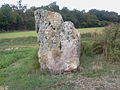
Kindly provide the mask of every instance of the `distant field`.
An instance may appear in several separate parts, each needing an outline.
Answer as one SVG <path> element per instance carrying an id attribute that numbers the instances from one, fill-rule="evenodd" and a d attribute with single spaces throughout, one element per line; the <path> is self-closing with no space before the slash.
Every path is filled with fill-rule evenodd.
<path id="1" fill-rule="evenodd" d="M 23 32 L 16 32 L 4 33 L 0 33 L 0 39 L 6 38 L 10 38 L 23 37 L 36 36 L 36 32 L 34 31 L 25 31 Z M 96 32 L 101 32 L 103 28 L 104 27 L 99 27 L 95 28 L 79 28 L 78 30 L 82 33 Z"/>
<path id="2" fill-rule="evenodd" d="M 102 31 L 104 28 L 105 27 L 99 27 L 95 28 L 79 28 L 78 30 L 82 33 L 89 33 L 98 32 L 98 33 Z"/>
<path id="3" fill-rule="evenodd" d="M 0 39 L 6 38 L 10 38 L 23 37 L 36 36 L 36 32 L 34 31 L 25 31 L 23 32 L 16 32 L 4 33 L 0 33 Z"/>

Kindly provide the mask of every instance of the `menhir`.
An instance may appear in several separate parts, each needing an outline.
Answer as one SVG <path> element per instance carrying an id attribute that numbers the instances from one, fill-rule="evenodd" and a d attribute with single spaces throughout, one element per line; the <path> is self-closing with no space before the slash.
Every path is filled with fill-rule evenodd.
<path id="1" fill-rule="evenodd" d="M 53 12 L 41 9 L 39 9 L 34 12 L 35 18 L 36 29 L 38 42 L 39 42 L 39 49 L 38 54 L 40 65 L 42 70 L 47 70 L 51 72 L 52 73 L 63 73 L 61 72 L 76 70 L 78 67 L 80 63 L 79 61 L 80 53 L 80 32 L 77 31 L 74 26 L 72 22 L 64 22 L 61 15 L 59 13 L 55 12 Z"/>

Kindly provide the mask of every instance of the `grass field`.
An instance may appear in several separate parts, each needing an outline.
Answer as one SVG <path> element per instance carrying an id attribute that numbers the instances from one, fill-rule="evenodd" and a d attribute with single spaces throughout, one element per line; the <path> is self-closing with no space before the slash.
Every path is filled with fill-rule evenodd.
<path id="1" fill-rule="evenodd" d="M 25 31 L 23 32 L 18 32 L 4 33 L 0 33 L 0 39 L 6 38 L 10 38 L 23 37 L 36 36 L 36 32 L 34 31 Z M 99 27 L 97 28 L 82 28 L 78 29 L 81 33 L 85 33 L 94 32 L 101 32 L 103 28 L 104 27 Z"/>
<path id="2" fill-rule="evenodd" d="M 98 32 L 96 33 L 103 32 L 101 31 L 105 28 L 101 27 L 98 27 L 96 28 L 79 28 L 78 30 L 82 33 L 91 33 Z"/>
<path id="3" fill-rule="evenodd" d="M 22 32 L 16 32 L 4 33 L 0 33 L 0 39 L 3 38 L 10 38 L 23 37 L 36 36 L 36 32 L 34 31 L 24 31 Z"/>
<path id="4" fill-rule="evenodd" d="M 13 90 L 92 90 L 94 87 L 94 90 L 118 90 L 116 85 L 119 85 L 120 78 L 120 69 L 119 64 L 112 64 L 104 61 L 104 59 L 100 56 L 89 56 L 89 54 L 91 54 L 90 48 L 86 49 L 89 51 L 87 55 L 83 55 L 80 60 L 81 64 L 77 72 L 72 73 L 68 73 L 61 75 L 51 75 L 47 72 L 45 71 L 41 72 L 39 66 L 37 54 L 38 50 L 38 46 L 34 30 L 29 32 L 25 32 L 3 33 L 0 34 L 0 90 L 6 90 L 4 89 Z M 88 47 L 90 47 L 89 45 L 92 45 L 92 41 L 89 34 L 81 34 L 82 42 L 86 42 Z M 85 30 L 87 31 L 89 29 L 80 29 L 80 31 Z M 97 30 L 101 30 L 100 28 Z"/>
<path id="5" fill-rule="evenodd" d="M 105 27 L 97 27 L 95 28 L 79 28 L 79 30 L 101 30 Z"/>

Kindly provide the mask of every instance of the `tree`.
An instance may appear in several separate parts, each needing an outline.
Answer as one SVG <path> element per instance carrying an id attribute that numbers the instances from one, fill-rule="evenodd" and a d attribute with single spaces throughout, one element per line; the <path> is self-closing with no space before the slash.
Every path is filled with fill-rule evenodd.
<path id="1" fill-rule="evenodd" d="M 6 30 L 7 31 L 11 29 L 11 27 L 10 26 L 13 20 L 12 8 L 7 4 L 3 5 L 2 6 L 0 9 L 0 30 Z"/>
<path id="2" fill-rule="evenodd" d="M 30 30 L 34 30 L 35 29 L 35 25 L 34 14 L 34 8 L 29 8 L 31 9 L 26 10 L 24 19 L 26 20 L 24 20 L 25 22 L 26 29 Z"/>
<path id="3" fill-rule="evenodd" d="M 93 9 L 88 12 L 95 15 L 96 15 L 99 20 L 101 21 L 105 20 L 106 21 L 114 22 L 118 22 L 118 13 L 114 12 L 110 12 L 103 10 L 99 10 Z"/>
<path id="4" fill-rule="evenodd" d="M 106 11 L 104 10 L 100 10 L 92 9 L 88 12 L 85 12 L 85 10 L 79 11 L 81 10 L 73 9 L 75 10 L 70 10 L 66 7 L 63 7 L 60 11 L 58 4 L 57 6 L 56 2 L 50 3 L 49 5 L 38 7 L 34 7 L 34 6 L 29 9 L 27 9 L 27 6 L 22 4 L 22 0 L 19 0 L 17 3 L 17 5 L 11 5 L 11 6 L 7 4 L 3 5 L 2 6 L 0 9 L 0 31 L 3 30 L 7 31 L 18 30 L 33 30 L 34 28 L 35 21 L 34 18 L 34 11 L 37 9 L 44 9 L 60 13 L 62 16 L 64 21 L 72 21 L 74 24 L 76 28 L 93 27 L 102 27 L 108 25 L 112 23 L 120 23 L 120 15 L 117 14 L 119 13 Z"/>

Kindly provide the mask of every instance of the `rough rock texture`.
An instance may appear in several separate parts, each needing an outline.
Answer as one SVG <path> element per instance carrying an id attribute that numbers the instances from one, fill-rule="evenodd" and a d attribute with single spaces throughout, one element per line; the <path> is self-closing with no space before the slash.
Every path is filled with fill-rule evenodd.
<path id="1" fill-rule="evenodd" d="M 35 14 L 36 27 L 36 31 L 38 35 L 38 41 L 40 46 L 38 54 L 39 58 L 39 60 L 41 67 L 42 70 L 48 70 L 53 73 L 61 73 L 65 71 L 69 71 L 76 70 L 79 65 L 80 45 L 80 32 L 76 31 L 72 22 L 64 22 L 61 15 L 58 13 L 45 10 L 41 9 L 37 9 L 39 10 L 36 10 L 34 14 Z"/>

